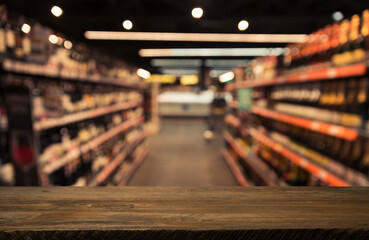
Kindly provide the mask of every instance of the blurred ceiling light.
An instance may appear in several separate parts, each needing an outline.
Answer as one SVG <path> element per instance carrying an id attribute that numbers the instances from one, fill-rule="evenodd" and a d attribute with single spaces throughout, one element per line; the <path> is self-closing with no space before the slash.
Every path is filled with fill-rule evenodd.
<path id="1" fill-rule="evenodd" d="M 146 79 L 150 78 L 151 75 L 150 72 L 141 68 L 140 67 L 137 71 L 137 75 L 142 78 Z"/>
<path id="2" fill-rule="evenodd" d="M 242 31 L 246 30 L 249 26 L 249 25 L 248 21 L 244 20 L 243 20 L 239 22 L 238 27 L 239 30 Z"/>
<path id="3" fill-rule="evenodd" d="M 211 70 L 209 74 L 211 76 L 209 77 L 216 78 L 217 78 L 221 75 L 230 71 L 223 71 L 215 70 Z"/>
<path id="4" fill-rule="evenodd" d="M 86 31 L 84 35 L 87 39 L 94 40 L 123 40 L 146 41 L 173 41 L 196 42 L 248 42 L 271 43 L 290 43 L 305 42 L 309 36 L 305 34 L 228 34 L 206 33 L 179 33 L 145 32 L 126 32 L 104 31 Z"/>
<path id="5" fill-rule="evenodd" d="M 125 20 L 124 22 L 123 20 L 122 26 L 127 30 L 131 30 L 133 26 L 133 23 L 129 20 Z"/>
<path id="6" fill-rule="evenodd" d="M 52 34 L 53 35 L 50 35 L 48 39 L 49 39 L 49 41 L 53 44 L 57 44 L 58 40 L 58 37 L 57 36 Z"/>
<path id="7" fill-rule="evenodd" d="M 202 17 L 203 13 L 203 12 L 202 8 L 198 7 L 196 8 L 194 8 L 191 13 L 193 17 L 193 18 L 197 18 L 197 19 Z"/>
<path id="8" fill-rule="evenodd" d="M 58 17 L 62 15 L 63 11 L 59 6 L 53 6 L 51 10 L 51 12 L 54 16 Z"/>
<path id="9" fill-rule="evenodd" d="M 196 68 L 200 67 L 202 63 L 202 60 L 198 59 L 152 59 L 150 62 L 152 66 L 158 67 L 175 68 L 181 68 L 185 69 Z M 250 60 L 244 59 L 209 59 L 205 60 L 205 66 L 218 69 L 230 69 L 237 66 L 244 66 L 250 62 Z"/>
<path id="10" fill-rule="evenodd" d="M 201 60 L 195 59 L 188 59 L 190 60 L 184 59 L 154 59 L 152 60 L 151 61 L 151 65 L 158 67 L 177 67 L 175 68 L 182 67 L 186 67 L 184 68 L 191 67 L 200 67 L 201 65 Z"/>
<path id="11" fill-rule="evenodd" d="M 171 84 L 176 82 L 176 76 L 168 75 L 152 74 L 154 75 L 150 75 L 152 76 L 144 81 L 149 82 L 159 82 L 165 84 Z"/>
<path id="12" fill-rule="evenodd" d="M 168 75 L 171 75 L 179 77 L 185 75 L 197 75 L 199 74 L 199 70 L 197 69 L 174 69 L 162 68 L 160 69 L 161 73 Z"/>
<path id="13" fill-rule="evenodd" d="M 31 30 L 31 26 L 25 23 L 24 23 L 21 28 L 22 32 L 25 32 L 23 33 L 28 34 Z"/>
<path id="14" fill-rule="evenodd" d="M 183 75 L 185 76 L 181 76 L 180 80 L 180 84 L 183 85 L 194 85 L 198 83 L 199 81 L 198 76 L 194 75 Z"/>
<path id="15" fill-rule="evenodd" d="M 226 73 L 225 73 L 219 76 L 219 81 L 223 83 L 230 81 L 234 78 L 234 73 L 232 72 L 228 72 Z"/>
<path id="16" fill-rule="evenodd" d="M 243 59 L 210 59 L 206 60 L 206 66 L 214 68 L 226 68 L 224 67 L 232 68 L 238 66 L 246 66 L 250 61 L 251 60 Z"/>
<path id="17" fill-rule="evenodd" d="M 64 47 L 67 49 L 71 49 L 73 46 L 72 42 L 67 40 L 67 41 L 64 42 Z"/>
<path id="18" fill-rule="evenodd" d="M 64 38 L 58 37 L 57 43 L 58 45 L 62 45 L 64 40 L 62 39 Z"/>
<path id="19" fill-rule="evenodd" d="M 285 48 L 180 48 L 176 49 L 143 49 L 139 50 L 139 55 L 142 57 L 221 57 L 252 56 L 280 55 L 284 53 Z"/>
<path id="20" fill-rule="evenodd" d="M 333 20 L 336 21 L 341 21 L 344 17 L 345 16 L 341 13 L 343 12 L 337 11 L 333 13 L 332 16 Z"/>

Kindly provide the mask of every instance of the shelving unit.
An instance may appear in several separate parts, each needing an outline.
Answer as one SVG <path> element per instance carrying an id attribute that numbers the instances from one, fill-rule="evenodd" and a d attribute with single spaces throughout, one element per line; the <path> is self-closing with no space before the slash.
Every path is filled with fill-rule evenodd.
<path id="1" fill-rule="evenodd" d="M 230 168 L 237 181 L 240 186 L 247 186 L 249 185 L 246 179 L 240 169 L 235 162 L 235 160 L 233 159 L 231 154 L 224 148 L 222 150 L 221 148 L 221 153 L 224 158 L 226 162 Z"/>
<path id="2" fill-rule="evenodd" d="M 232 91 L 237 89 L 248 88 L 254 88 L 271 86 L 284 84 L 295 83 L 299 83 L 315 81 L 331 80 L 333 79 L 351 77 L 363 76 L 367 73 L 368 65 L 367 63 L 359 63 L 346 66 L 338 67 L 331 67 L 326 69 L 309 71 L 297 74 L 291 74 L 282 76 L 268 80 L 258 79 L 260 80 L 246 80 L 235 83 L 231 83 L 226 86 L 226 91 Z"/>
<path id="3" fill-rule="evenodd" d="M 268 118 L 283 122 L 304 128 L 321 133 L 340 138 L 352 141 L 358 138 L 359 133 L 357 130 L 343 127 L 338 125 L 328 124 L 323 122 L 312 120 L 285 114 L 270 110 L 257 107 L 252 107 L 251 112 L 257 115 Z"/>
<path id="4" fill-rule="evenodd" d="M 39 185 L 46 186 L 55 184 L 53 178 L 56 173 L 60 175 L 64 171 L 77 171 L 84 164 L 88 164 L 83 167 L 84 171 L 91 171 L 85 168 L 94 162 L 95 157 L 99 154 L 107 153 L 107 149 L 102 149 L 102 145 L 119 136 L 123 137 L 133 129 L 142 128 L 145 119 L 143 115 L 125 119 L 125 113 L 143 107 L 143 98 L 139 100 L 127 99 L 124 103 L 117 100 L 112 104 L 103 106 L 99 103 L 96 108 L 81 110 L 70 113 L 61 113 L 58 117 L 48 116 L 36 120 L 33 107 L 33 90 L 37 84 L 52 84 L 59 87 L 64 83 L 95 88 L 99 90 L 104 89 L 114 89 L 118 92 L 136 92 L 142 96 L 146 88 L 145 84 L 124 79 L 90 76 L 71 71 L 68 72 L 62 69 L 52 66 L 26 62 L 10 59 L 4 57 L 0 63 L 0 72 L 2 80 L 1 86 L 4 90 L 4 98 L 10 103 L 12 98 L 20 101 L 13 104 L 7 104 L 10 126 L 7 132 L 10 144 L 14 144 L 14 139 L 26 137 L 29 151 L 28 156 L 34 162 L 25 166 L 14 160 L 12 163 L 15 168 L 17 179 L 15 184 L 26 185 Z M 65 155 L 56 154 L 50 155 L 46 161 L 40 162 L 39 157 L 43 154 L 40 146 L 42 138 L 53 132 L 58 131 L 68 126 L 80 126 L 77 124 L 91 124 L 91 122 L 112 117 L 114 115 L 118 115 L 124 119 L 122 123 L 111 128 L 105 125 L 106 132 L 99 135 L 82 144 L 73 145 L 65 150 Z M 97 175 L 86 183 L 92 185 L 98 185 L 107 184 L 111 176 L 122 164 L 126 158 L 130 156 L 133 150 L 146 138 L 146 134 L 141 134 L 140 138 L 130 145 L 123 148 L 120 153 L 112 158 L 108 165 Z M 19 106 L 25 107 L 22 111 L 18 113 Z M 86 156 L 91 160 L 85 163 Z M 24 122 L 19 121 L 24 118 Z"/>
<path id="5" fill-rule="evenodd" d="M 82 75 L 77 72 L 67 71 L 71 74 L 65 74 L 65 72 L 55 66 L 44 65 L 31 63 L 27 63 L 16 60 L 4 58 L 0 63 L 1 69 L 3 72 L 16 74 L 22 76 L 29 76 L 46 78 L 55 79 L 62 79 L 65 81 L 80 82 L 113 86 L 128 88 L 139 89 L 144 90 L 147 86 L 143 83 L 132 83 L 126 80 L 115 78 L 90 76 L 86 75 Z"/>
<path id="6" fill-rule="evenodd" d="M 143 133 L 120 153 L 103 169 L 89 185 L 92 186 L 97 186 L 103 184 L 107 179 L 122 163 L 131 152 L 145 139 L 146 135 L 147 134 Z"/>
<path id="7" fill-rule="evenodd" d="M 241 126 L 241 122 L 240 119 L 230 114 L 227 114 L 225 117 L 225 122 L 226 122 L 233 125 L 233 126 L 237 128 Z"/>
<path id="8" fill-rule="evenodd" d="M 65 125 L 76 122 L 90 119 L 105 115 L 116 112 L 128 109 L 139 106 L 143 103 L 141 102 L 135 101 L 127 102 L 105 107 L 98 108 L 85 111 L 66 115 L 60 118 L 51 118 L 35 122 L 34 125 L 34 131 L 41 131 L 47 129 Z"/>
<path id="9" fill-rule="evenodd" d="M 225 119 L 231 134 L 225 134 L 224 137 L 230 149 L 238 154 L 241 159 L 258 159 L 269 166 L 280 178 L 292 185 L 369 186 L 369 112 L 369 96 L 368 92 L 369 82 L 369 63 L 367 41 L 359 46 L 351 38 L 347 43 L 354 49 L 346 49 L 339 40 L 340 34 L 359 38 L 360 31 L 366 29 L 366 25 L 360 30 L 357 22 L 366 21 L 367 10 L 362 16 L 356 15 L 344 22 L 328 26 L 309 35 L 309 40 L 303 43 L 287 45 L 285 55 L 260 57 L 243 66 L 234 69 L 235 80 L 225 85 L 225 90 L 233 94 L 234 99 L 229 105 L 229 113 Z M 248 149 L 241 149 L 235 143 L 236 138 L 248 143 Z M 345 24 L 353 24 L 351 29 L 346 32 L 338 31 Z M 258 170 L 247 165 L 256 175 Z M 322 36 L 327 37 L 327 41 L 322 41 Z"/>
<path id="10" fill-rule="evenodd" d="M 236 100 L 232 100 L 232 101 L 228 103 L 228 105 L 229 107 L 237 109 L 239 106 L 238 102 Z"/>
<path id="11" fill-rule="evenodd" d="M 141 164 L 148 154 L 149 150 L 146 148 L 144 148 L 140 154 L 136 159 L 134 159 L 132 163 L 126 163 L 127 168 L 128 170 L 126 174 L 124 175 L 120 181 L 119 186 L 126 186 L 133 175 L 138 168 Z"/>
<path id="12" fill-rule="evenodd" d="M 8 37 L 2 36 L 1 40 L 4 48 L 0 53 L 0 99 L 1 115 L 5 112 L 8 123 L 1 140 L 6 139 L 6 144 L 2 143 L 0 147 L 8 149 L 8 156 L 1 155 L 1 161 L 11 165 L 15 172 L 14 185 L 39 185 L 43 186 L 56 185 L 71 186 L 111 184 L 112 176 L 144 141 L 147 135 L 144 123 L 150 119 L 148 114 L 151 102 L 147 97 L 148 87 L 136 72 L 137 68 L 121 60 L 105 54 L 83 43 L 79 43 L 71 39 L 66 39 L 65 35 L 52 30 L 48 27 L 33 23 L 30 19 L 25 19 L 18 14 L 8 14 L 6 6 L 1 5 L 2 27 Z M 29 28 L 28 32 L 19 29 L 21 23 Z M 3 127 L 2 121 L 0 125 L 1 131 Z M 56 38 L 57 42 L 49 39 Z M 14 44 L 10 41 L 14 37 Z"/>
<path id="13" fill-rule="evenodd" d="M 308 160 L 298 155 L 290 150 L 284 146 L 272 140 L 266 136 L 259 132 L 254 129 L 250 129 L 250 134 L 254 139 L 263 144 L 269 147 L 287 158 L 291 161 L 310 172 L 313 175 L 332 186 L 351 186 L 347 181 L 341 179 L 325 170 L 318 166 L 312 163 Z"/>
<path id="14" fill-rule="evenodd" d="M 56 159 L 51 163 L 44 166 L 41 170 L 46 174 L 50 174 L 55 171 L 64 166 L 76 158 L 80 157 L 80 155 L 92 150 L 96 148 L 104 142 L 134 126 L 136 126 L 142 122 L 143 122 L 143 117 L 139 117 L 134 119 L 127 121 L 114 128 L 84 144 L 79 149 L 77 148 L 68 153 L 60 159 Z"/>
<path id="15" fill-rule="evenodd" d="M 238 145 L 235 140 L 230 133 L 226 132 L 225 131 L 223 135 L 226 141 L 237 154 L 240 158 L 240 159 L 252 172 L 255 176 L 254 177 L 261 180 L 266 186 L 272 186 L 285 185 L 282 183 L 283 182 L 278 180 L 278 178 L 269 167 L 258 158 L 251 152 L 252 153 L 247 154 L 247 152 Z"/>

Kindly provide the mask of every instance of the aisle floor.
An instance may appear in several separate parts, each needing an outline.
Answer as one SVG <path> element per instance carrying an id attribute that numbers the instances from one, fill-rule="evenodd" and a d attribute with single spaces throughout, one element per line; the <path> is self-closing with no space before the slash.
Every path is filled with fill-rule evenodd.
<path id="1" fill-rule="evenodd" d="M 237 183 L 232 174 L 228 166 L 223 159 L 220 153 L 223 142 L 220 129 L 215 135 L 214 139 L 210 142 L 205 141 L 203 134 L 206 129 L 206 125 L 204 119 L 163 119 L 161 125 L 161 130 L 158 135 L 153 136 L 148 139 L 150 151 L 149 154 L 140 167 L 136 172 L 129 183 L 129 186 L 237 186 Z"/>

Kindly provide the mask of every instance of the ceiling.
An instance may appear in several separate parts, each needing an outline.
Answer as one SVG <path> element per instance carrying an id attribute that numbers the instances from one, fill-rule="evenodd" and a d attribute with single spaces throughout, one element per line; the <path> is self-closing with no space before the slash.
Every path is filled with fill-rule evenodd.
<path id="1" fill-rule="evenodd" d="M 175 47 L 179 48 L 216 47 L 272 47 L 283 46 L 283 44 L 223 43 L 171 42 L 106 41 L 88 40 L 84 38 L 84 32 L 88 30 L 102 30 L 125 31 L 122 27 L 122 21 L 129 18 L 134 24 L 132 31 L 147 32 L 183 32 L 206 33 L 240 33 L 236 26 L 241 19 L 249 20 L 250 26 L 244 33 L 278 33 L 285 34 L 289 33 L 300 34 L 309 33 L 332 22 L 331 14 L 336 11 L 341 11 L 346 18 L 369 7 L 369 0 L 287 0 L 283 1 L 265 0 L 186 0 L 179 1 L 171 0 L 42 0 L 5 0 L 5 3 L 10 11 L 15 11 L 22 14 L 26 17 L 37 21 L 77 41 L 82 41 L 115 55 L 133 64 L 154 71 L 158 70 L 150 64 L 150 59 L 139 57 L 138 50 L 142 48 L 168 48 Z M 200 19 L 194 19 L 191 15 L 191 9 L 198 6 L 202 7 L 205 15 Z M 50 12 L 52 5 L 59 5 L 64 11 L 63 16 L 56 18 Z"/>

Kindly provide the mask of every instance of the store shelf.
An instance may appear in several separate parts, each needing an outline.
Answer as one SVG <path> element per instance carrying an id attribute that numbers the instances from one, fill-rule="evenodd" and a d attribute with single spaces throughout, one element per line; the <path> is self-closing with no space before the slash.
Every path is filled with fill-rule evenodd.
<path id="1" fill-rule="evenodd" d="M 114 171 L 135 148 L 146 136 L 146 133 L 142 133 L 137 139 L 133 141 L 133 142 L 130 146 L 126 148 L 111 161 L 96 177 L 89 185 L 92 186 L 98 186 L 105 182 L 106 180 Z"/>
<path id="2" fill-rule="evenodd" d="M 359 133 L 358 131 L 353 129 L 347 128 L 340 126 L 312 120 L 300 117 L 297 117 L 285 114 L 280 113 L 270 110 L 262 108 L 257 107 L 253 107 L 251 112 L 260 116 L 280 121 L 297 126 L 314 131 L 332 136 L 343 139 L 351 141 L 355 140 L 358 137 Z"/>
<path id="3" fill-rule="evenodd" d="M 241 171 L 237 165 L 229 152 L 224 148 L 222 150 L 221 148 L 221 153 L 224 158 L 226 162 L 230 168 L 237 181 L 240 186 L 246 186 L 250 185 L 248 184 L 246 179 Z"/>
<path id="4" fill-rule="evenodd" d="M 234 101 L 229 102 L 228 105 L 230 108 L 234 108 L 237 109 L 239 105 L 238 101 L 232 100 Z"/>
<path id="5" fill-rule="evenodd" d="M 77 81 L 82 82 L 95 84 L 110 85 L 128 88 L 145 89 L 146 85 L 142 83 L 126 83 L 120 79 L 116 78 L 100 77 L 94 77 L 84 76 L 78 73 L 79 72 L 68 75 L 64 74 L 57 66 L 53 66 L 36 64 L 27 63 L 19 61 L 8 59 L 4 59 L 1 63 L 1 69 L 6 72 L 28 76 L 40 77 L 44 77 L 58 79 Z"/>
<path id="6" fill-rule="evenodd" d="M 225 139 L 229 144 L 234 151 L 242 158 L 246 158 L 247 156 L 246 152 L 237 144 L 236 143 L 233 137 L 232 137 L 230 133 L 226 132 L 225 131 L 223 135 Z"/>
<path id="7" fill-rule="evenodd" d="M 66 115 L 62 117 L 58 118 L 51 118 L 39 121 L 34 123 L 34 131 L 40 131 L 56 127 L 65 125 L 76 122 L 94 118 L 119 111 L 126 110 L 140 105 L 143 102 L 137 101 L 131 101 L 129 102 L 122 103 L 111 106 L 103 107 L 85 111 L 80 112 Z"/>
<path id="8" fill-rule="evenodd" d="M 126 175 L 121 180 L 119 184 L 119 186 L 126 186 L 131 178 L 148 154 L 149 150 L 146 148 L 144 148 L 138 157 L 133 161 L 132 165 Z"/>
<path id="9" fill-rule="evenodd" d="M 246 88 L 252 88 L 268 86 L 290 83 L 326 80 L 341 78 L 350 77 L 361 76 L 366 74 L 368 68 L 366 63 L 359 63 L 346 66 L 338 67 L 331 67 L 326 69 L 309 71 L 303 73 L 297 74 L 293 74 L 285 76 L 278 77 L 270 80 L 257 80 L 243 81 L 235 83 L 231 83 L 227 85 L 226 90 L 231 91 L 235 89 Z"/>
<path id="10" fill-rule="evenodd" d="M 104 142 L 113 137 L 124 131 L 125 131 L 134 126 L 137 125 L 143 121 L 143 117 L 141 116 L 126 121 L 122 123 L 118 126 L 95 138 L 86 143 L 79 148 L 74 149 L 62 157 L 46 165 L 42 168 L 42 172 L 46 174 L 50 174 L 60 168 L 64 166 L 82 154 L 94 149 Z"/>
<path id="11" fill-rule="evenodd" d="M 272 140 L 263 134 L 254 129 L 249 129 L 249 133 L 254 139 L 263 144 L 282 155 L 294 163 L 305 169 L 313 175 L 332 186 L 350 186 L 350 184 L 325 170 L 318 166 L 312 163 L 308 160 L 298 155 L 287 148 L 276 142 Z"/>
<path id="12" fill-rule="evenodd" d="M 225 117 L 225 122 L 230 124 L 236 128 L 239 128 L 241 126 L 241 122 L 240 119 L 230 114 L 227 114 Z"/>
<path id="13" fill-rule="evenodd" d="M 266 171 L 270 171 L 272 171 L 268 169 L 266 170 L 266 166 L 262 165 L 262 163 L 257 161 L 261 161 L 262 160 L 256 158 L 252 159 L 250 159 L 250 154 L 248 157 L 245 151 L 239 146 L 231 135 L 227 132 L 225 132 L 224 135 L 225 140 L 226 140 L 235 152 L 239 155 L 242 160 L 252 171 L 256 173 L 257 176 L 268 186 L 276 186 L 277 184 L 267 175 Z"/>

